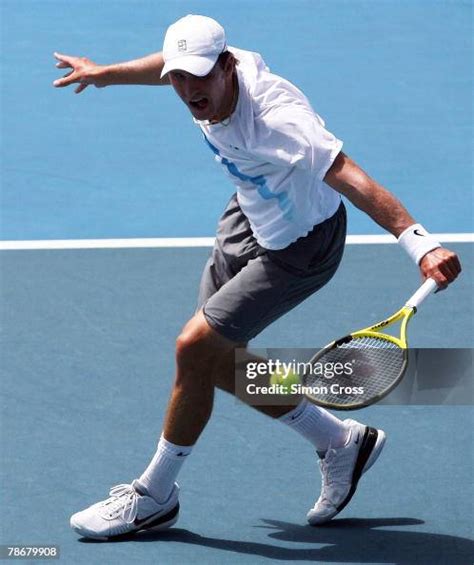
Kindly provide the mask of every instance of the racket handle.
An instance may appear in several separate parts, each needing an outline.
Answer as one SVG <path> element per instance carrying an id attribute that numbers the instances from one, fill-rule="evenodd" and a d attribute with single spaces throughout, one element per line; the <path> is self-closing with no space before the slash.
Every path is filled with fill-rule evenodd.
<path id="1" fill-rule="evenodd" d="M 406 307 L 416 308 L 437 288 L 437 284 L 432 278 L 428 278 L 421 286 L 406 303 Z"/>

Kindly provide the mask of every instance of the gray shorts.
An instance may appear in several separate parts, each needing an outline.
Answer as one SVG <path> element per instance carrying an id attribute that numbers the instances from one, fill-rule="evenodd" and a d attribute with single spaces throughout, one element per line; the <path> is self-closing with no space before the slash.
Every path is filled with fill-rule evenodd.
<path id="1" fill-rule="evenodd" d="M 346 212 L 342 201 L 338 210 L 332 217 L 318 225 L 306 236 L 299 239 L 282 250 L 267 250 L 259 245 L 253 235 L 248 221 L 234 195 L 229 202 L 219 222 L 215 243 L 211 256 L 207 262 L 201 279 L 198 302 L 198 309 L 202 308 L 206 319 L 212 328 L 225 337 L 237 343 L 246 343 L 274 321 L 325 285 L 335 273 L 342 258 L 345 243 L 346 227 Z"/>

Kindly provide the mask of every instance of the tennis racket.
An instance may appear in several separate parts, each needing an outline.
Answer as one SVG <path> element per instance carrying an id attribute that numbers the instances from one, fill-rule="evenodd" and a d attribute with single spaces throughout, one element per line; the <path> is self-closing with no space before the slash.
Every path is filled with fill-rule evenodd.
<path id="1" fill-rule="evenodd" d="M 320 406 L 344 410 L 359 409 L 377 402 L 391 392 L 402 379 L 407 369 L 408 359 L 407 325 L 419 306 L 438 286 L 433 279 L 427 279 L 403 307 L 391 316 L 373 325 L 350 334 L 328 344 L 311 359 L 302 378 L 303 392 L 309 400 Z M 385 333 L 386 329 L 401 321 L 399 338 Z"/>

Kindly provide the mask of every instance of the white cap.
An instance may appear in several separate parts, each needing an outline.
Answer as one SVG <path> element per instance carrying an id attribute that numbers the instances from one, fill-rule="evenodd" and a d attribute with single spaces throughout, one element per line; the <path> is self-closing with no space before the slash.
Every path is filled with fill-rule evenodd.
<path id="1" fill-rule="evenodd" d="M 216 62 L 218 57 L 226 48 L 226 41 L 224 29 L 218 22 L 209 17 L 197 15 L 187 15 L 170 26 L 167 30 L 164 41 L 163 50 L 163 56 L 165 63 L 161 74 L 161 78 L 170 71 L 177 69 L 186 71 L 196 76 L 205 76 L 211 71 Z"/>

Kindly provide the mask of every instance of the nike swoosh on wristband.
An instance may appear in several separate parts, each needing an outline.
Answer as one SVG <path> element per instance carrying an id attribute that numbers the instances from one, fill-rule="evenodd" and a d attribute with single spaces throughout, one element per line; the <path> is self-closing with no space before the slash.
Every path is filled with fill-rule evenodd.
<path id="1" fill-rule="evenodd" d="M 353 442 L 356 444 L 360 443 L 359 442 L 360 434 L 358 433 L 356 440 Z"/>
<path id="2" fill-rule="evenodd" d="M 421 233 L 416 229 L 414 230 L 414 234 L 419 235 L 417 236 L 425 237 L 425 234 Z"/>

